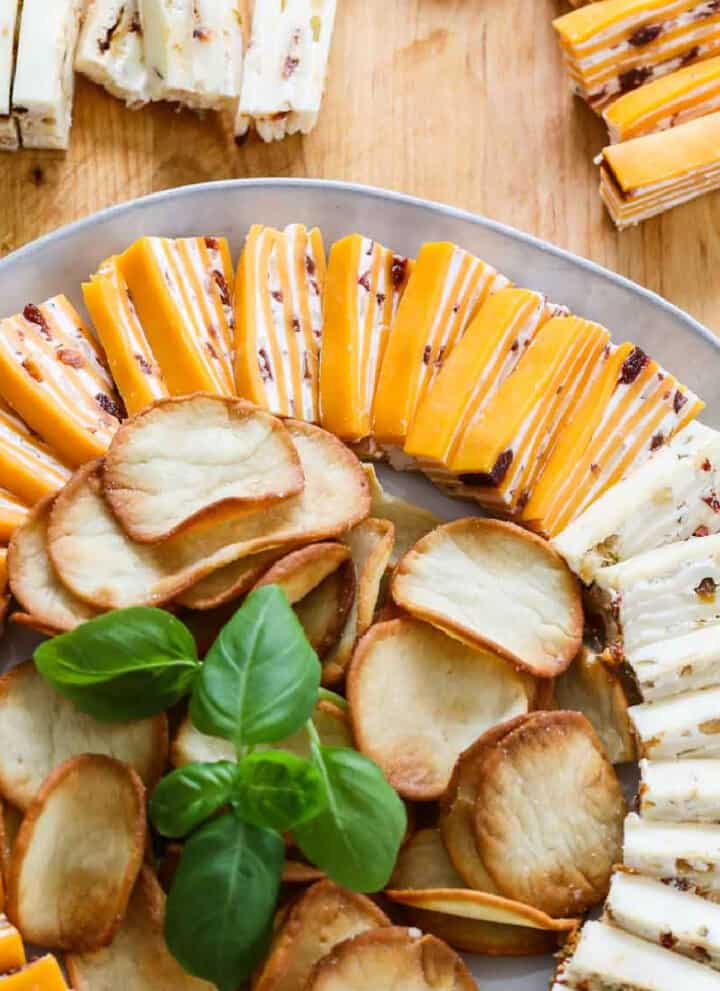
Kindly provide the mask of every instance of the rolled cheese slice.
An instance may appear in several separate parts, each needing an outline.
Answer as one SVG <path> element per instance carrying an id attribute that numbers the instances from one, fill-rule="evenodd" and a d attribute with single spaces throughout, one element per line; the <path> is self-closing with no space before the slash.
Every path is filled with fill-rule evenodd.
<path id="1" fill-rule="evenodd" d="M 372 410 L 378 378 L 392 325 L 412 268 L 412 262 L 362 235 L 353 234 L 335 243 L 330 251 L 325 285 L 323 334 L 320 368 L 320 414 L 322 426 L 343 440 L 356 442 L 370 436 L 372 428 Z"/>
<path id="2" fill-rule="evenodd" d="M 639 794 L 641 815 L 647 819 L 684 822 L 720 822 L 720 760 L 708 759 L 684 760 L 652 760 L 642 759 L 640 763 L 641 781 Z"/>
<path id="3" fill-rule="evenodd" d="M 112 380 L 94 338 L 66 297 L 56 296 L 40 305 L 28 304 L 22 313 L 0 321 L 0 394 L 36 433 L 56 449 L 67 464 L 75 466 L 104 453 L 117 427 L 121 411 Z"/>
<path id="4" fill-rule="evenodd" d="M 322 299 L 325 279 L 325 256 L 321 232 L 315 228 L 309 231 L 303 225 L 293 224 L 280 231 L 259 225 L 253 226 L 248 234 L 238 267 L 235 311 L 237 328 L 236 337 L 236 376 L 239 395 L 276 414 L 312 422 L 319 421 L 319 358 L 323 329 Z"/>
<path id="5" fill-rule="evenodd" d="M 630 707 L 628 711 L 639 739 L 641 755 L 652 759 L 669 758 L 707 758 L 720 757 L 720 687 L 715 687 Z"/>
<path id="6" fill-rule="evenodd" d="M 643 819 L 635 813 L 631 813 L 626 817 L 623 849 L 624 865 L 644 875 L 695 886 L 699 891 L 715 896 L 720 895 L 720 825 L 710 824 L 665 822 Z"/>
<path id="7" fill-rule="evenodd" d="M 16 31 L 18 26 L 19 0 L 1 0 L 0 5 L 0 151 L 16 151 L 19 146 L 19 133 L 17 121 L 11 114 L 11 95 L 15 64 L 15 53 Z"/>
<path id="8" fill-rule="evenodd" d="M 673 638 L 655 642 L 625 654 L 625 659 L 631 668 L 638 683 L 644 701 L 649 702 L 663 698 L 714 686 L 718 680 L 718 665 L 720 661 L 720 626 L 710 625 Z"/>
<path id="9" fill-rule="evenodd" d="M 145 60 L 144 39 L 138 0 L 91 0 L 86 7 L 75 59 L 75 69 L 102 86 L 115 97 L 125 101 L 130 107 L 140 107 L 151 98 L 150 74 Z"/>
<path id="10" fill-rule="evenodd" d="M 25 503 L 31 505 L 60 488 L 70 476 L 70 471 L 55 456 L 47 446 L 16 417 L 6 405 L 0 401 L 0 476 L 8 490 Z"/>

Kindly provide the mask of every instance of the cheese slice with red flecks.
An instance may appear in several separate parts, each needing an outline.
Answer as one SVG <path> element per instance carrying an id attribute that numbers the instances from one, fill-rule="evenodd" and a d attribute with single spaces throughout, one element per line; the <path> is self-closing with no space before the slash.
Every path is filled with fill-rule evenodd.
<path id="1" fill-rule="evenodd" d="M 101 85 L 114 96 L 125 101 L 130 107 L 140 107 L 151 99 L 150 79 L 144 51 L 144 40 L 138 0 L 89 0 L 85 10 L 75 61 L 76 70 Z"/>
<path id="2" fill-rule="evenodd" d="M 27 505 L 33 505 L 42 498 L 57 491 L 69 479 L 71 472 L 55 455 L 10 409 L 6 404 L 0 401 L 0 476 L 5 487 Z"/>
<path id="3" fill-rule="evenodd" d="M 18 26 L 19 0 L 0 0 L 0 150 L 15 151 L 19 146 L 19 133 L 17 121 L 11 114 L 11 95 L 15 64 L 16 31 Z"/>

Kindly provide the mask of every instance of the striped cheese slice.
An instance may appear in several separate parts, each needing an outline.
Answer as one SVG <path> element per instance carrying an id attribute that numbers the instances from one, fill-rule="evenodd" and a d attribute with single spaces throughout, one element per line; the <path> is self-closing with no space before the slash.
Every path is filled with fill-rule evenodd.
<path id="1" fill-rule="evenodd" d="M 644 759 L 640 761 L 641 781 L 639 793 L 640 813 L 644 818 L 664 821 L 695 822 L 720 822 L 720 760 L 715 759 L 675 760 L 650 760 Z"/>
<path id="2" fill-rule="evenodd" d="M 169 395 L 164 376 L 151 350 L 117 257 L 111 257 L 104 262 L 90 280 L 82 286 L 85 303 L 105 352 L 110 369 L 130 416 L 154 401 Z"/>
<path id="3" fill-rule="evenodd" d="M 162 370 L 170 395 L 183 395 L 198 391 L 227 395 L 235 394 L 232 348 L 234 330 L 232 304 L 233 280 L 229 248 L 225 238 L 205 237 L 172 239 L 144 236 L 118 257 L 119 269 L 127 285 L 150 348 Z"/>
<path id="4" fill-rule="evenodd" d="M 72 473 L 54 455 L 48 447 L 34 434 L 25 425 L 4 403 L 0 402 L 0 476 L 5 487 L 24 503 L 31 505 L 62 487 Z"/>
<path id="5" fill-rule="evenodd" d="M 57 296 L 40 305 L 28 304 L 22 313 L 0 321 L 0 396 L 24 419 L 26 423 L 56 450 L 68 465 L 77 466 L 104 453 L 117 427 L 121 411 L 111 378 L 93 336 L 65 296 Z M 11 483 L 3 477 L 4 484 L 9 487 Z"/>
<path id="6" fill-rule="evenodd" d="M 653 701 L 670 696 L 710 687 L 717 684 L 720 661 L 720 625 L 708 625 L 678 636 L 664 639 L 625 653 L 625 659 L 631 668 L 641 691 L 642 698 L 646 701 Z"/>
<path id="7" fill-rule="evenodd" d="M 24 522 L 30 508 L 10 492 L 5 489 L 0 488 L 0 542 L 7 543 L 15 529 Z"/>
<path id="8" fill-rule="evenodd" d="M 677 880 L 695 885 L 702 891 L 715 894 L 720 893 L 720 825 L 711 824 L 663 822 L 644 819 L 631 812 L 625 819 L 623 852 L 625 865 L 646 875 L 666 880 Z M 720 988 L 720 976 L 716 976 Z"/>
<path id="9" fill-rule="evenodd" d="M 325 277 L 325 257 L 322 237 L 318 229 L 307 230 L 303 225 L 293 224 L 281 231 L 258 225 L 253 226 L 248 234 L 238 267 L 236 305 L 236 375 L 239 394 L 276 414 L 312 422 L 319 422 L 319 361 L 323 322 L 322 300 Z"/>
<path id="10" fill-rule="evenodd" d="M 0 914 L 0 974 L 21 968 L 26 962 L 26 958 L 22 938 L 19 932 L 8 920 L 5 916 Z M 2 892 L 2 881 L 0 877 L 0 895 Z"/>
<path id="11" fill-rule="evenodd" d="M 418 408 L 456 344 L 463 336 L 478 308 L 490 294 L 508 286 L 508 281 L 491 266 L 450 242 L 425 243 L 418 256 L 393 325 L 381 369 L 373 409 L 373 433 L 376 441 L 382 445 L 402 448 Z"/>
<path id="12" fill-rule="evenodd" d="M 324 324 L 320 370 L 320 413 L 322 426 L 343 440 L 356 442 L 370 436 L 372 428 L 372 412 L 379 372 L 385 353 L 390 331 L 413 264 L 374 241 L 355 233 L 334 244 L 329 255 L 324 298 Z"/>
<path id="13" fill-rule="evenodd" d="M 716 686 L 700 691 L 696 691 L 630 707 L 629 714 L 636 731 L 642 755 L 652 760 L 669 758 L 687 760 L 699 758 L 703 759 L 720 757 L 720 722 L 718 715 L 720 700 L 720 689 Z"/>

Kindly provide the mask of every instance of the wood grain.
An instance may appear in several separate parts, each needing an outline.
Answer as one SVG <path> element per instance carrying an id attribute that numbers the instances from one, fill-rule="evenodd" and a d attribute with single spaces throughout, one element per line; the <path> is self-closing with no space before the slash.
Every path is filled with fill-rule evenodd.
<path id="1" fill-rule="evenodd" d="M 234 146 L 228 122 L 211 115 L 204 120 L 162 105 L 132 113 L 87 81 L 79 80 L 71 151 L 67 154 L 22 152 L 0 158 L 0 255 L 43 233 L 116 202 L 175 185 L 236 176 L 305 176 L 343 179 L 383 186 L 467 208 L 521 228 L 593 259 L 657 291 L 720 332 L 720 194 L 710 195 L 620 235 L 614 230 L 599 202 L 594 158 L 606 138 L 600 121 L 570 96 L 550 22 L 559 5 L 552 0 L 340 0 L 328 89 L 320 122 L 314 134 L 267 147 L 253 137 L 242 149 Z"/>

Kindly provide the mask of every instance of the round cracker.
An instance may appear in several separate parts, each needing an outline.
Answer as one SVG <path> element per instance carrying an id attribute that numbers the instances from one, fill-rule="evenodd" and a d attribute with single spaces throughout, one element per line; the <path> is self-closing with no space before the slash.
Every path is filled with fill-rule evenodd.
<path id="1" fill-rule="evenodd" d="M 315 882 L 325 878 L 324 872 L 310 864 L 303 861 L 291 859 L 286 859 L 282 872 L 282 882 L 286 884 L 306 884 Z"/>
<path id="2" fill-rule="evenodd" d="M 589 721 L 578 712 L 559 711 L 536 714 L 484 752 L 476 793 L 474 823 L 477 851 L 499 893 L 524 902 L 556 917 L 578 914 L 601 902 L 607 893 L 613 865 L 621 860 L 623 823 L 626 809 L 621 785 Z"/>
<path id="3" fill-rule="evenodd" d="M 176 602 L 180 605 L 192 610 L 207 611 L 217 608 L 249 592 L 270 566 L 286 555 L 284 550 L 273 549 L 248 556 L 212 572 L 178 596 Z"/>
<path id="4" fill-rule="evenodd" d="M 199 393 L 195 395 L 160 399 L 120 425 L 114 435 L 103 466 L 103 490 L 108 503 L 127 534 L 135 541 L 153 544 L 200 522 L 207 522 L 224 513 L 260 509 L 299 493 L 305 483 L 297 451 L 287 430 L 278 418 L 242 399 Z"/>
<path id="5" fill-rule="evenodd" d="M 300 601 L 336 570 L 350 557 L 350 550 L 342 544 L 334 542 L 323 542 L 310 545 L 292 552 L 274 563 L 256 584 L 255 589 L 270 584 L 278 585 L 284 592 L 291 605 Z"/>
<path id="6" fill-rule="evenodd" d="M 355 738 L 359 749 L 379 764 L 391 785 L 405 798 L 420 801 L 437 799 L 444 793 L 459 755 L 485 731 L 529 710 L 535 690 L 534 679 L 518 671 L 503 658 L 480 648 L 471 647 L 426 624 L 413 619 L 399 619 L 375 625 L 359 642 L 349 672 L 347 686 Z"/>
<path id="7" fill-rule="evenodd" d="M 540 677 L 554 677 L 567 668 L 581 645 L 583 616 L 579 584 L 559 554 L 546 541 L 514 524 L 469 516 L 443 525 L 421 539 L 401 560 L 392 579 L 391 590 L 395 602 L 406 611 L 467 642 L 490 649 Z"/>
<path id="8" fill-rule="evenodd" d="M 545 955 L 554 952 L 562 935 L 548 930 L 532 929 L 520 926 L 484 922 L 403 905 L 403 920 L 408 924 L 442 939 L 454 948 L 465 952 L 497 957 L 521 957 Z"/>
<path id="9" fill-rule="evenodd" d="M 146 836 L 145 790 L 138 775 L 126 765 L 108 756 L 85 755 L 68 760 L 51 773 L 26 813 L 12 850 L 8 884 L 7 915 L 29 941 L 51 948 L 79 951 L 96 949 L 109 943 L 122 919 L 143 858 Z"/>
<path id="10" fill-rule="evenodd" d="M 357 580 L 355 567 L 352 560 L 346 560 L 331 574 L 301 600 L 295 604 L 295 611 L 309 641 L 321 660 L 335 646 L 342 634 L 355 600 Z"/>

